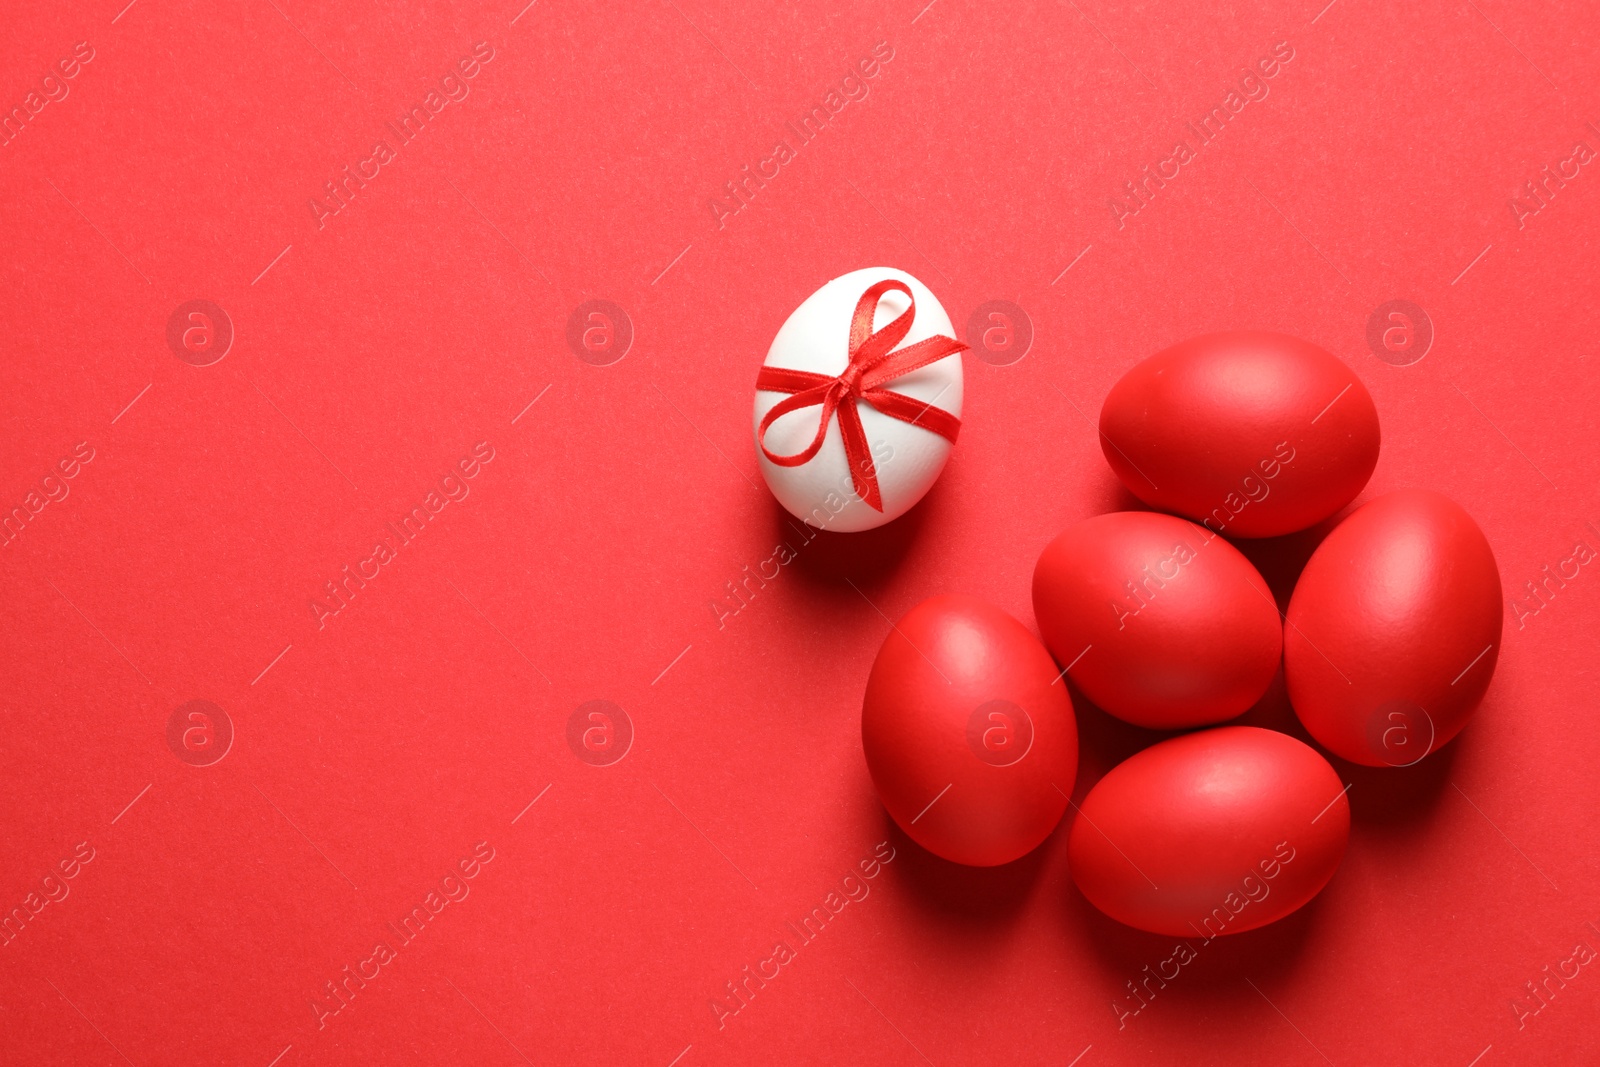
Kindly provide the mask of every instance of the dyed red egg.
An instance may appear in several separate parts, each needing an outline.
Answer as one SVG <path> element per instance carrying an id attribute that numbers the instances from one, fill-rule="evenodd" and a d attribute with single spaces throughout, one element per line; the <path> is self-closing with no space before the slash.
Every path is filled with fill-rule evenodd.
<path id="1" fill-rule="evenodd" d="M 1086 697 L 1112 715 L 1143 727 L 1174 729 L 1219 722 L 1243 713 L 1263 695 L 1276 673 L 1282 645 L 1282 624 L 1270 589 L 1251 563 L 1225 539 L 1187 520 L 1152 512 L 1121 512 L 1092 517 L 1068 529 L 1048 545 L 1036 565 L 1033 581 L 1034 610 L 1046 645 Z"/>
<path id="2" fill-rule="evenodd" d="M 1153 507 L 1187 516 L 1215 531 L 1246 538 L 1275 536 L 1310 527 L 1350 503 L 1366 484 L 1377 462 L 1380 438 L 1377 412 L 1369 392 L 1346 364 L 1318 346 L 1290 336 L 1261 332 L 1232 332 L 1197 337 L 1172 346 L 1136 365 L 1110 389 L 1100 417 L 1101 445 L 1107 461 L 1130 492 Z"/>
<path id="3" fill-rule="evenodd" d="M 1487 539 L 1471 517 L 1457 504 L 1435 491 L 1410 489 L 1387 493 L 1356 510 L 1329 534 L 1308 561 L 1291 596 L 1285 635 L 1285 675 L 1290 701 L 1304 726 L 1320 744 L 1347 760 L 1373 766 L 1407 766 L 1451 740 L 1463 727 L 1484 696 L 1495 668 L 1502 635 L 1502 593 L 1498 569 Z"/>
<path id="4" fill-rule="evenodd" d="M 1077 731 L 1070 698 L 1047 651 L 1023 625 L 1000 609 L 973 597 L 946 595 L 923 601 L 891 628 L 870 671 L 862 711 L 862 741 L 872 780 L 889 815 L 912 840 L 945 859 L 974 866 L 992 866 L 1016 860 L 1038 846 L 1061 820 L 1077 773 Z"/>
<path id="5" fill-rule="evenodd" d="M 1204 939 L 1255 929 L 1291 914 L 1318 894 L 1335 873 L 1348 841 L 1350 814 L 1343 783 L 1326 760 L 1306 744 L 1279 732 L 1235 725 L 1170 738 L 1139 752 L 1107 773 L 1086 796 L 1069 835 L 1069 860 L 1073 879 L 1091 904 L 1119 922 L 1154 933 Z"/>

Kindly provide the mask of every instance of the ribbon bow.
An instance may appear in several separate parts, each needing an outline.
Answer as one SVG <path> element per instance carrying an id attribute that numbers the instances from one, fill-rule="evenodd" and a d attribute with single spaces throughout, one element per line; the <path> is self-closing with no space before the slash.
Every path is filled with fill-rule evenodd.
<path id="1" fill-rule="evenodd" d="M 959 418 L 927 402 L 881 388 L 884 384 L 970 346 L 939 334 L 895 351 L 908 332 L 915 318 L 915 299 L 908 285 L 891 278 L 870 286 L 857 301 L 850 325 L 848 366 L 837 377 L 765 365 L 757 378 L 756 389 L 791 394 L 765 414 L 757 431 L 757 442 L 764 456 L 777 466 L 800 466 L 816 456 L 824 440 L 830 420 L 836 411 L 855 492 L 873 509 L 883 511 L 882 499 L 866 435 L 855 400 L 860 400 L 890 417 L 928 429 L 954 442 L 961 426 Z M 787 413 L 817 405 L 822 407 L 817 432 L 806 449 L 791 455 L 777 455 L 767 448 L 764 438 L 771 424 Z M 875 333 L 871 326 L 880 297 L 891 291 L 903 292 L 910 302 L 908 309 Z"/>

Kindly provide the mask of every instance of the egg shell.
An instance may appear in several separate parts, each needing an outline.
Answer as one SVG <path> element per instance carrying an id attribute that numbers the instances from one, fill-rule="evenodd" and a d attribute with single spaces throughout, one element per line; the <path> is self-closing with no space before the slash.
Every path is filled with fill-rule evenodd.
<path id="1" fill-rule="evenodd" d="M 856 401 L 875 466 L 884 510 L 877 511 L 855 494 L 837 416 L 832 417 L 820 452 L 801 466 L 785 467 L 770 462 L 760 450 L 760 424 L 768 411 L 786 398 L 786 394 L 758 389 L 755 395 L 753 423 L 757 437 L 757 461 L 770 491 L 790 513 L 816 527 L 840 533 L 875 528 L 904 514 L 927 493 L 944 467 L 954 444 L 936 432 L 883 414 L 864 401 Z M 763 364 L 834 376 L 848 366 L 850 322 L 858 299 L 875 283 L 890 278 L 906 283 L 915 297 L 915 319 L 897 350 L 934 336 L 957 337 L 950 320 L 937 298 L 922 282 L 906 272 L 886 267 L 861 269 L 832 280 L 807 298 L 787 319 L 775 337 Z M 883 388 L 929 403 L 960 417 L 963 399 L 963 370 L 959 352 L 886 383 Z M 814 437 L 822 408 L 813 406 L 784 414 L 767 429 L 766 446 L 777 455 L 791 455 L 802 451 Z M 872 327 L 878 331 L 906 310 L 909 302 L 902 293 L 889 292 L 880 299 Z"/>
<path id="2" fill-rule="evenodd" d="M 1275 536 L 1307 528 L 1339 511 L 1361 491 L 1376 465 L 1380 440 L 1377 412 L 1369 392 L 1347 365 L 1317 345 L 1286 335 L 1262 332 L 1210 334 L 1181 342 L 1137 364 L 1111 388 L 1100 415 L 1101 446 L 1108 462 L 1130 492 L 1153 507 L 1183 515 L 1229 536 L 1252 538 Z"/>
<path id="3" fill-rule="evenodd" d="M 1077 727 L 1066 686 L 1053 683 L 1057 672 L 1047 651 L 1022 624 L 997 607 L 970 596 L 943 595 L 921 602 L 891 628 L 872 667 L 863 701 L 862 742 L 871 778 L 888 813 L 910 838 L 934 854 L 965 865 L 990 866 L 1010 862 L 1032 851 L 1052 832 L 1066 809 L 1077 769 Z"/>
<path id="4" fill-rule="evenodd" d="M 1285 675 L 1290 701 L 1304 726 L 1319 743 L 1346 760 L 1373 766 L 1411 765 L 1457 736 L 1485 694 L 1496 666 L 1503 625 L 1501 578 L 1488 540 L 1467 512 L 1440 492 L 1408 488 L 1382 495 L 1353 512 L 1324 539 L 1306 564 L 1290 599 L 1285 636 Z"/>
<path id="5" fill-rule="evenodd" d="M 1187 520 L 1153 512 L 1122 512 L 1095 516 L 1071 527 L 1047 545 L 1036 566 L 1032 585 L 1035 613 L 1046 645 L 1086 697 L 1110 714 L 1140 726 L 1171 730 L 1220 722 L 1243 713 L 1264 694 L 1276 674 L 1282 646 L 1282 623 L 1269 588 L 1253 565 L 1228 541 Z"/>
<path id="6" fill-rule="evenodd" d="M 1086 795 L 1069 836 L 1069 864 L 1074 881 L 1093 906 L 1121 923 L 1154 933 L 1206 939 L 1262 927 L 1297 910 L 1321 891 L 1336 871 L 1348 842 L 1350 815 L 1343 783 L 1326 760 L 1312 748 L 1285 733 L 1234 725 L 1182 735 L 1143 749 L 1107 773 Z"/>

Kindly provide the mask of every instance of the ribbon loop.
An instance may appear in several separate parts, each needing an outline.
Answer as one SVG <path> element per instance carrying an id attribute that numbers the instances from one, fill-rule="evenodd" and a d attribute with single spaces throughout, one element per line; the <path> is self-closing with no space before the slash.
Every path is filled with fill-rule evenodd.
<path id="1" fill-rule="evenodd" d="M 823 444 L 830 421 L 837 415 L 853 485 L 858 496 L 877 511 L 883 511 L 881 492 L 857 402 L 863 402 L 885 415 L 926 429 L 955 442 L 960 426 L 959 418 L 931 404 L 880 386 L 969 347 L 954 338 L 936 335 L 900 349 L 895 348 L 909 333 L 915 317 L 915 298 L 909 286 L 896 279 L 886 279 L 867 288 L 857 302 L 850 322 L 848 362 L 844 371 L 834 377 L 805 371 L 764 366 L 758 376 L 756 389 L 791 394 L 768 411 L 759 425 L 756 438 L 763 455 L 776 466 L 800 466 L 814 458 Z M 766 447 L 765 438 L 770 425 L 787 413 L 815 406 L 821 407 L 817 432 L 804 450 L 788 455 L 776 454 Z M 878 331 L 872 329 L 878 302 L 890 291 L 903 293 L 909 300 L 907 309 Z"/>

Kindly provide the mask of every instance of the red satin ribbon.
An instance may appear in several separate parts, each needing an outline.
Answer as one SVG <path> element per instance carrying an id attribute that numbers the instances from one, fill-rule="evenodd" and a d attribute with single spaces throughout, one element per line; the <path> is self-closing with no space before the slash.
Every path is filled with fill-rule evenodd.
<path id="1" fill-rule="evenodd" d="M 915 316 L 915 298 L 907 285 L 889 278 L 868 288 L 857 302 L 850 325 L 849 364 L 837 377 L 764 365 L 758 377 L 756 389 L 793 394 L 773 407 L 760 422 L 756 439 L 763 455 L 774 464 L 789 467 L 805 464 L 819 452 L 832 416 L 836 412 L 855 491 L 873 510 L 884 511 L 876 473 L 856 399 L 895 419 L 920 426 L 955 442 L 961 421 L 948 411 L 879 386 L 970 346 L 940 334 L 894 351 L 909 331 Z M 766 430 L 786 413 L 817 405 L 822 406 L 817 433 L 803 451 L 785 456 L 772 453 L 765 444 Z M 872 323 L 879 300 L 888 291 L 902 292 L 911 302 L 906 310 L 883 328 L 873 333 Z"/>

